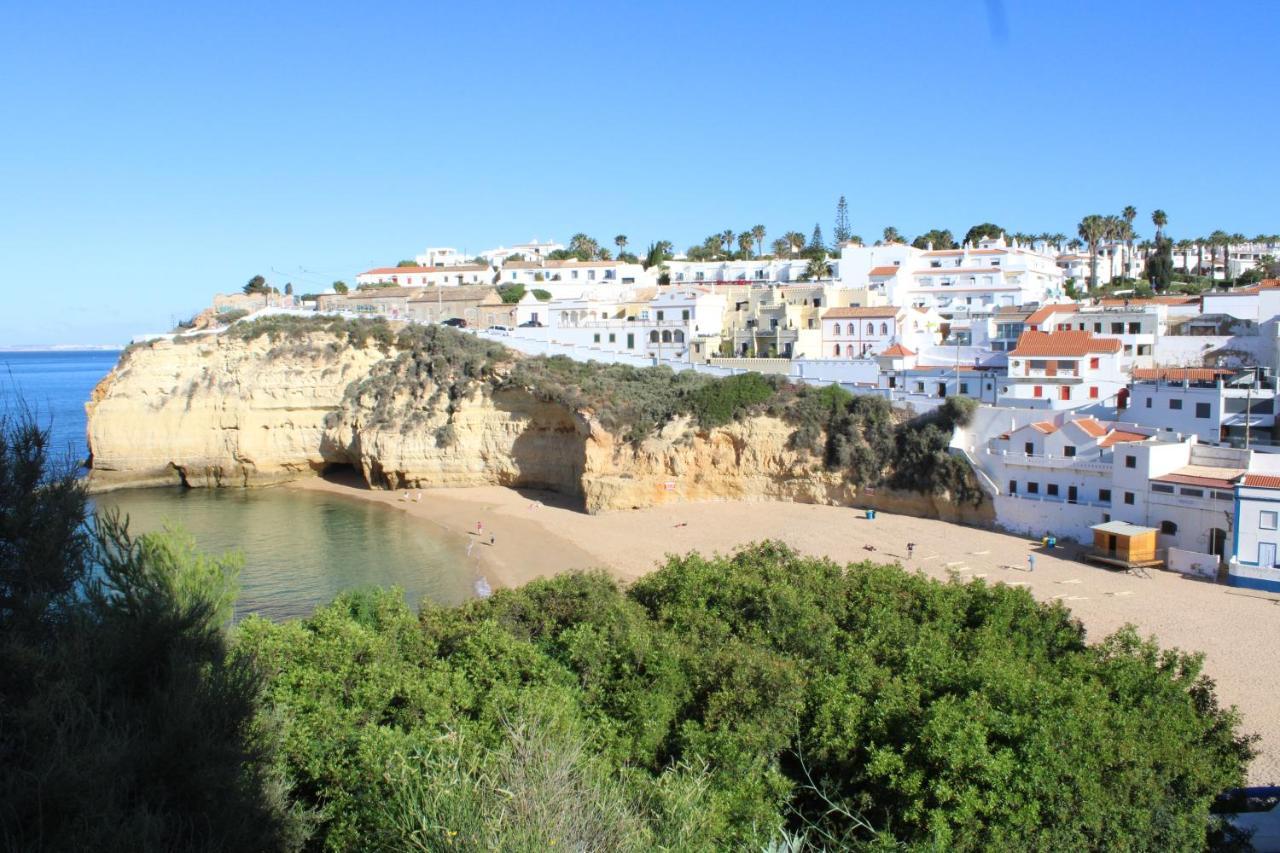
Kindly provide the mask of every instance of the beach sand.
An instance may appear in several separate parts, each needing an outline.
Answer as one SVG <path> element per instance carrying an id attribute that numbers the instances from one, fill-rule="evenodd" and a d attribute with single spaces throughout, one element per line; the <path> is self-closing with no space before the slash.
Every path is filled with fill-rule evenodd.
<path id="1" fill-rule="evenodd" d="M 421 502 L 399 500 L 404 492 L 369 490 L 356 480 L 308 479 L 292 486 L 380 502 L 443 528 L 475 538 L 475 569 L 495 586 L 513 586 L 569 569 L 602 568 L 627 581 L 654 569 L 668 553 L 729 553 L 747 543 L 767 539 L 781 540 L 804 554 L 827 556 L 840 562 L 874 561 L 900 564 L 941 580 L 951 576 L 1024 586 L 1039 600 L 1061 599 L 1084 624 L 1091 640 L 1098 641 L 1127 622 L 1134 624 L 1142 635 L 1155 635 L 1164 646 L 1205 653 L 1205 671 L 1216 681 L 1219 701 L 1240 708 L 1246 730 L 1261 735 L 1260 754 L 1249 771 L 1251 784 L 1280 784 L 1280 607 L 1275 598 L 1155 570 L 1145 579 L 1078 562 L 1074 546 L 1047 551 L 1027 538 L 926 519 L 881 513 L 872 521 L 853 508 L 770 502 L 681 504 L 595 516 L 584 514 L 576 501 L 552 493 L 494 487 L 421 490 Z M 1036 553 L 1035 572 L 1028 571 L 1028 553 Z M 916 542 L 915 555 L 908 560 L 907 542 Z M 483 522 L 483 535 L 475 536 L 476 521 Z"/>

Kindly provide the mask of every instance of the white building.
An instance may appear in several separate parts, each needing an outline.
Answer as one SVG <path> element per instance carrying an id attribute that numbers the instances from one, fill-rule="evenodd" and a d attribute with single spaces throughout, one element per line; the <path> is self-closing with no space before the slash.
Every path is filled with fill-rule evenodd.
<path id="1" fill-rule="evenodd" d="M 1228 573 L 1228 583 L 1233 586 L 1280 593 L 1280 475 L 1246 473 L 1235 486 L 1235 496 L 1233 535 Z"/>
<path id="2" fill-rule="evenodd" d="M 449 266 L 384 267 L 368 270 L 357 275 L 356 280 L 358 285 L 388 284 L 400 287 L 454 286 L 492 283 L 493 271 L 487 266 L 476 264 L 458 264 Z"/>
<path id="3" fill-rule="evenodd" d="M 558 297 L 577 297 L 598 286 L 621 287 L 650 286 L 656 284 L 654 276 L 639 264 L 611 261 L 581 261 L 572 259 L 559 261 L 511 261 L 504 264 L 498 272 L 500 284 L 521 284 L 530 289 L 543 289 Z"/>
<path id="4" fill-rule="evenodd" d="M 904 308 L 893 306 L 879 307 L 840 307 L 830 308 L 822 314 L 821 322 L 824 357 L 837 358 L 860 358 L 874 355 L 899 343 L 900 327 L 906 314 Z"/>
<path id="5" fill-rule="evenodd" d="M 718 343 L 723 330 L 726 296 L 699 288 L 663 289 L 660 293 L 654 288 L 639 288 L 613 294 L 598 291 L 576 299 L 558 299 L 536 305 L 524 301 L 517 307 L 517 318 L 526 323 L 536 310 L 545 329 L 520 330 L 528 334 L 545 335 L 550 342 L 590 349 L 670 359 L 689 358 L 691 345 L 696 341 Z"/>
<path id="6" fill-rule="evenodd" d="M 722 283 L 739 285 L 793 283 L 802 281 L 806 276 L 808 261 L 801 259 L 785 259 L 763 258 L 727 261 L 698 261 L 676 260 L 668 261 L 664 263 L 672 285 L 685 284 Z"/>
<path id="7" fill-rule="evenodd" d="M 1084 306 L 1074 303 L 1055 303 L 1040 308 L 1028 317 L 1025 323 L 1027 329 L 1033 331 L 1088 331 L 1100 338 L 1114 338 L 1121 343 L 1121 368 L 1127 372 L 1135 367 L 1150 367 L 1154 365 L 1155 348 L 1161 335 L 1167 330 L 1166 306 L 1159 304 L 1135 306 L 1115 305 Z"/>
<path id="8" fill-rule="evenodd" d="M 415 256 L 415 260 L 420 266 L 429 267 L 439 267 L 469 264 L 470 260 L 453 248 L 437 247 L 427 249 L 421 254 Z"/>
<path id="9" fill-rule="evenodd" d="M 1097 338 L 1091 331 L 1053 331 L 1050 333 L 1026 330 L 1008 356 L 1008 373 L 998 397 L 1000 405 L 1053 409 L 1073 409 L 1091 405 L 1115 403 L 1127 385 L 1127 377 L 1120 365 L 1121 342 L 1113 338 Z"/>
<path id="10" fill-rule="evenodd" d="M 562 250 L 566 248 L 561 244 L 551 241 L 541 243 L 536 239 L 527 243 L 517 244 L 510 247 L 502 246 L 482 252 L 478 256 L 486 259 L 490 265 L 495 267 L 502 266 L 505 261 L 513 256 L 517 259 L 528 261 L 536 261 L 544 259 L 553 252 Z"/>
<path id="11" fill-rule="evenodd" d="M 1275 424 L 1278 380 L 1265 369 L 1248 369 L 1236 371 L 1223 368 L 1164 368 L 1136 369 L 1130 386 L 1128 418 L 1138 423 L 1163 431 L 1197 436 L 1201 443 L 1251 447 L 1260 450 L 1280 450 L 1275 444 Z"/>
<path id="12" fill-rule="evenodd" d="M 945 317 L 992 312 L 1002 307 L 1041 303 L 1062 297 L 1065 277 L 1052 258 L 1030 248 L 1007 244 L 1003 237 L 955 250 L 920 250 L 904 244 L 891 244 L 871 247 L 849 244 L 842 249 L 839 270 L 842 282 L 847 286 L 883 288 L 892 304 L 932 306 Z"/>

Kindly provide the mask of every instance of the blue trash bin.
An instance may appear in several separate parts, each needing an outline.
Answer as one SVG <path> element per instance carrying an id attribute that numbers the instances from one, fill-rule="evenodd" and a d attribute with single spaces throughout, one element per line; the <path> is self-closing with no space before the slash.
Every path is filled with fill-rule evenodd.
<path id="1" fill-rule="evenodd" d="M 869 520 L 874 520 L 876 516 L 876 511 L 873 509 L 866 509 L 866 518 Z"/>

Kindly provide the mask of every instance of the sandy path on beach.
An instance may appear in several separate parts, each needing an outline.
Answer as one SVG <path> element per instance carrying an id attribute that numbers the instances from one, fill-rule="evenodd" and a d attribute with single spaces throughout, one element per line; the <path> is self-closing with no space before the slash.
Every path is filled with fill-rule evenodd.
<path id="1" fill-rule="evenodd" d="M 1206 672 L 1217 681 L 1220 701 L 1240 707 L 1247 730 L 1261 734 L 1260 753 L 1250 770 L 1251 783 L 1280 783 L 1280 606 L 1271 599 L 1157 570 L 1148 579 L 1117 573 L 1070 559 L 1074 551 L 1037 552 L 1034 572 L 1028 571 L 1027 558 L 1034 545 L 1025 538 L 926 519 L 882 513 L 873 521 L 851 508 L 768 502 L 682 504 L 596 516 L 587 515 L 558 495 L 495 487 L 421 490 L 421 502 L 400 501 L 401 492 L 372 491 L 350 482 L 310 479 L 293 486 L 380 502 L 457 533 L 473 536 L 477 520 L 485 529 L 472 549 L 478 570 L 495 586 L 510 586 L 565 570 L 602 567 L 627 580 L 651 570 L 668 554 L 692 551 L 727 553 L 747 543 L 764 539 L 782 540 L 801 552 L 849 562 L 867 559 L 899 563 L 941 579 L 954 576 L 1026 586 L 1038 600 L 1063 599 L 1096 641 L 1129 621 L 1144 635 L 1154 634 L 1165 645 L 1206 654 Z M 916 543 L 914 556 L 908 560 L 907 541 Z"/>

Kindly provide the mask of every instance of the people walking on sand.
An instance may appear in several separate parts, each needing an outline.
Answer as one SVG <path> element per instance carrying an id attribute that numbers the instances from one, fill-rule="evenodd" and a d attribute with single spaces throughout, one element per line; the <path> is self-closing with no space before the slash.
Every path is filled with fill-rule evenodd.
<path id="1" fill-rule="evenodd" d="M 908 560 L 912 558 L 916 546 L 914 542 L 908 542 L 906 547 Z"/>
<path id="2" fill-rule="evenodd" d="M 476 526 L 475 535 L 480 536 L 483 532 L 483 521 L 477 521 Z"/>
<path id="3" fill-rule="evenodd" d="M 1028 555 L 1028 570 L 1033 573 L 1035 569 L 1036 555 L 1032 553 Z"/>
<path id="4" fill-rule="evenodd" d="M 489 545 L 494 546 L 496 543 L 496 534 L 491 533 L 490 541 Z"/>

